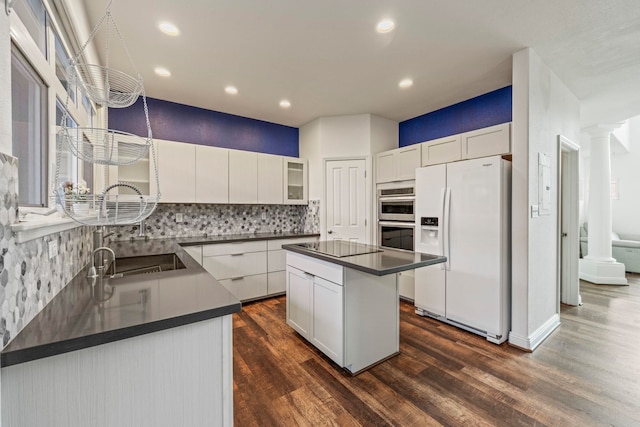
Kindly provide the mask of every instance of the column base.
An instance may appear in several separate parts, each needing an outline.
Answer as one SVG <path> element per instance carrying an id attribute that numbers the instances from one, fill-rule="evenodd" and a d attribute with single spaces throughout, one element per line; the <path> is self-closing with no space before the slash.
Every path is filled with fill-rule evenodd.
<path id="1" fill-rule="evenodd" d="M 625 268 L 624 264 L 617 262 L 610 262 L 587 259 L 579 259 L 579 279 L 587 281 L 596 284 L 621 285 L 627 285 L 628 283 L 625 274 Z"/>

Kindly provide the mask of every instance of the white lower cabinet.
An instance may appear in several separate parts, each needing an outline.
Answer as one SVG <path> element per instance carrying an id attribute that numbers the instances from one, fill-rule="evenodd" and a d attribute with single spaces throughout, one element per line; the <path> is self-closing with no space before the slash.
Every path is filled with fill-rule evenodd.
<path id="1" fill-rule="evenodd" d="M 255 299 L 263 296 L 267 294 L 267 274 L 259 274 L 255 275 L 251 275 L 235 277 L 218 281 L 222 285 L 241 301 Z"/>
<path id="2" fill-rule="evenodd" d="M 339 285 L 291 266 L 287 266 L 287 323 L 337 364 L 344 367 L 344 347 L 343 287 Z"/>
<path id="3" fill-rule="evenodd" d="M 377 276 L 297 253 L 287 252 L 287 296 L 286 323 L 341 367 L 355 374 L 399 352 L 399 307 L 397 283 L 395 275 Z"/>
<path id="4" fill-rule="evenodd" d="M 282 294 L 286 292 L 286 269 L 285 252 L 281 247 L 286 244 L 318 241 L 318 236 L 305 237 L 267 240 L 252 240 L 241 242 L 223 243 L 184 247 L 183 249 L 208 271 L 215 278 L 241 301 L 254 300 L 269 296 Z"/>
<path id="5" fill-rule="evenodd" d="M 282 245 L 289 244 L 293 244 L 310 242 L 314 242 L 318 240 L 318 237 L 306 237 L 270 240 L 267 243 L 267 260 L 268 282 L 268 287 L 267 294 L 270 295 L 285 293 L 286 289 L 286 277 L 285 273 L 286 267 L 286 251 L 282 249 Z"/>
<path id="6" fill-rule="evenodd" d="M 313 314 L 310 340 L 314 345 L 335 362 L 342 365 L 344 360 L 343 341 L 344 320 L 343 309 L 343 286 L 330 282 L 319 277 L 314 277 L 313 284 L 312 311 Z"/>
<path id="7" fill-rule="evenodd" d="M 287 291 L 286 310 L 286 315 L 287 323 L 296 331 L 306 338 L 310 336 L 312 317 L 312 304 L 313 276 L 307 274 L 300 270 L 293 268 L 287 268 L 286 273 L 286 287 Z"/>
<path id="8" fill-rule="evenodd" d="M 412 302 L 415 298 L 415 283 L 414 270 L 409 270 L 398 273 L 397 279 L 398 281 L 399 294 L 401 298 L 412 300 Z"/>

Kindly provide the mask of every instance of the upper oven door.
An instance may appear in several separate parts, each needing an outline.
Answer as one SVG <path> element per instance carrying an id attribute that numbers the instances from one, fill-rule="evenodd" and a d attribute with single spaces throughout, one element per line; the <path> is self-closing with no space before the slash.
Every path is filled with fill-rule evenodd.
<path id="1" fill-rule="evenodd" d="M 380 197 L 379 202 L 378 219 L 385 221 L 399 221 L 412 222 L 415 218 L 415 197 Z"/>

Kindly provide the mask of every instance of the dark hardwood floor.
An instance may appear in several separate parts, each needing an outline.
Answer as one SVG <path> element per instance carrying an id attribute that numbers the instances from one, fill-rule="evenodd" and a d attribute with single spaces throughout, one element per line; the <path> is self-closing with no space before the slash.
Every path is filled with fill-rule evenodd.
<path id="1" fill-rule="evenodd" d="M 468 426 L 520 425 L 579 426 L 603 425 L 640 426 L 640 275 L 628 275 L 630 285 L 621 287 L 581 283 L 582 307 L 562 306 L 561 326 L 531 354 L 506 345 L 496 346 L 475 335 L 415 314 L 411 304 L 401 303 L 400 355 L 393 358 L 355 377 L 346 374 L 285 324 L 285 296 L 245 305 L 242 312 L 234 316 L 234 409 L 236 426 L 315 426 L 326 425 L 349 426 L 422 426 L 435 425 Z"/>

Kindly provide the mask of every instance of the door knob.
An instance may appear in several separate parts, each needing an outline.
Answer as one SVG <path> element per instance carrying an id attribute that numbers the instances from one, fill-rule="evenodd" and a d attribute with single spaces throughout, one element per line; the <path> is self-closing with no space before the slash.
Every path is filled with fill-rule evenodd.
<path id="1" fill-rule="evenodd" d="M 566 237 L 569 235 L 566 233 L 562 233 L 561 235 L 562 237 Z"/>
<path id="2" fill-rule="evenodd" d="M 328 233 L 329 234 L 333 234 L 333 231 L 332 230 L 328 230 L 327 234 Z"/>

